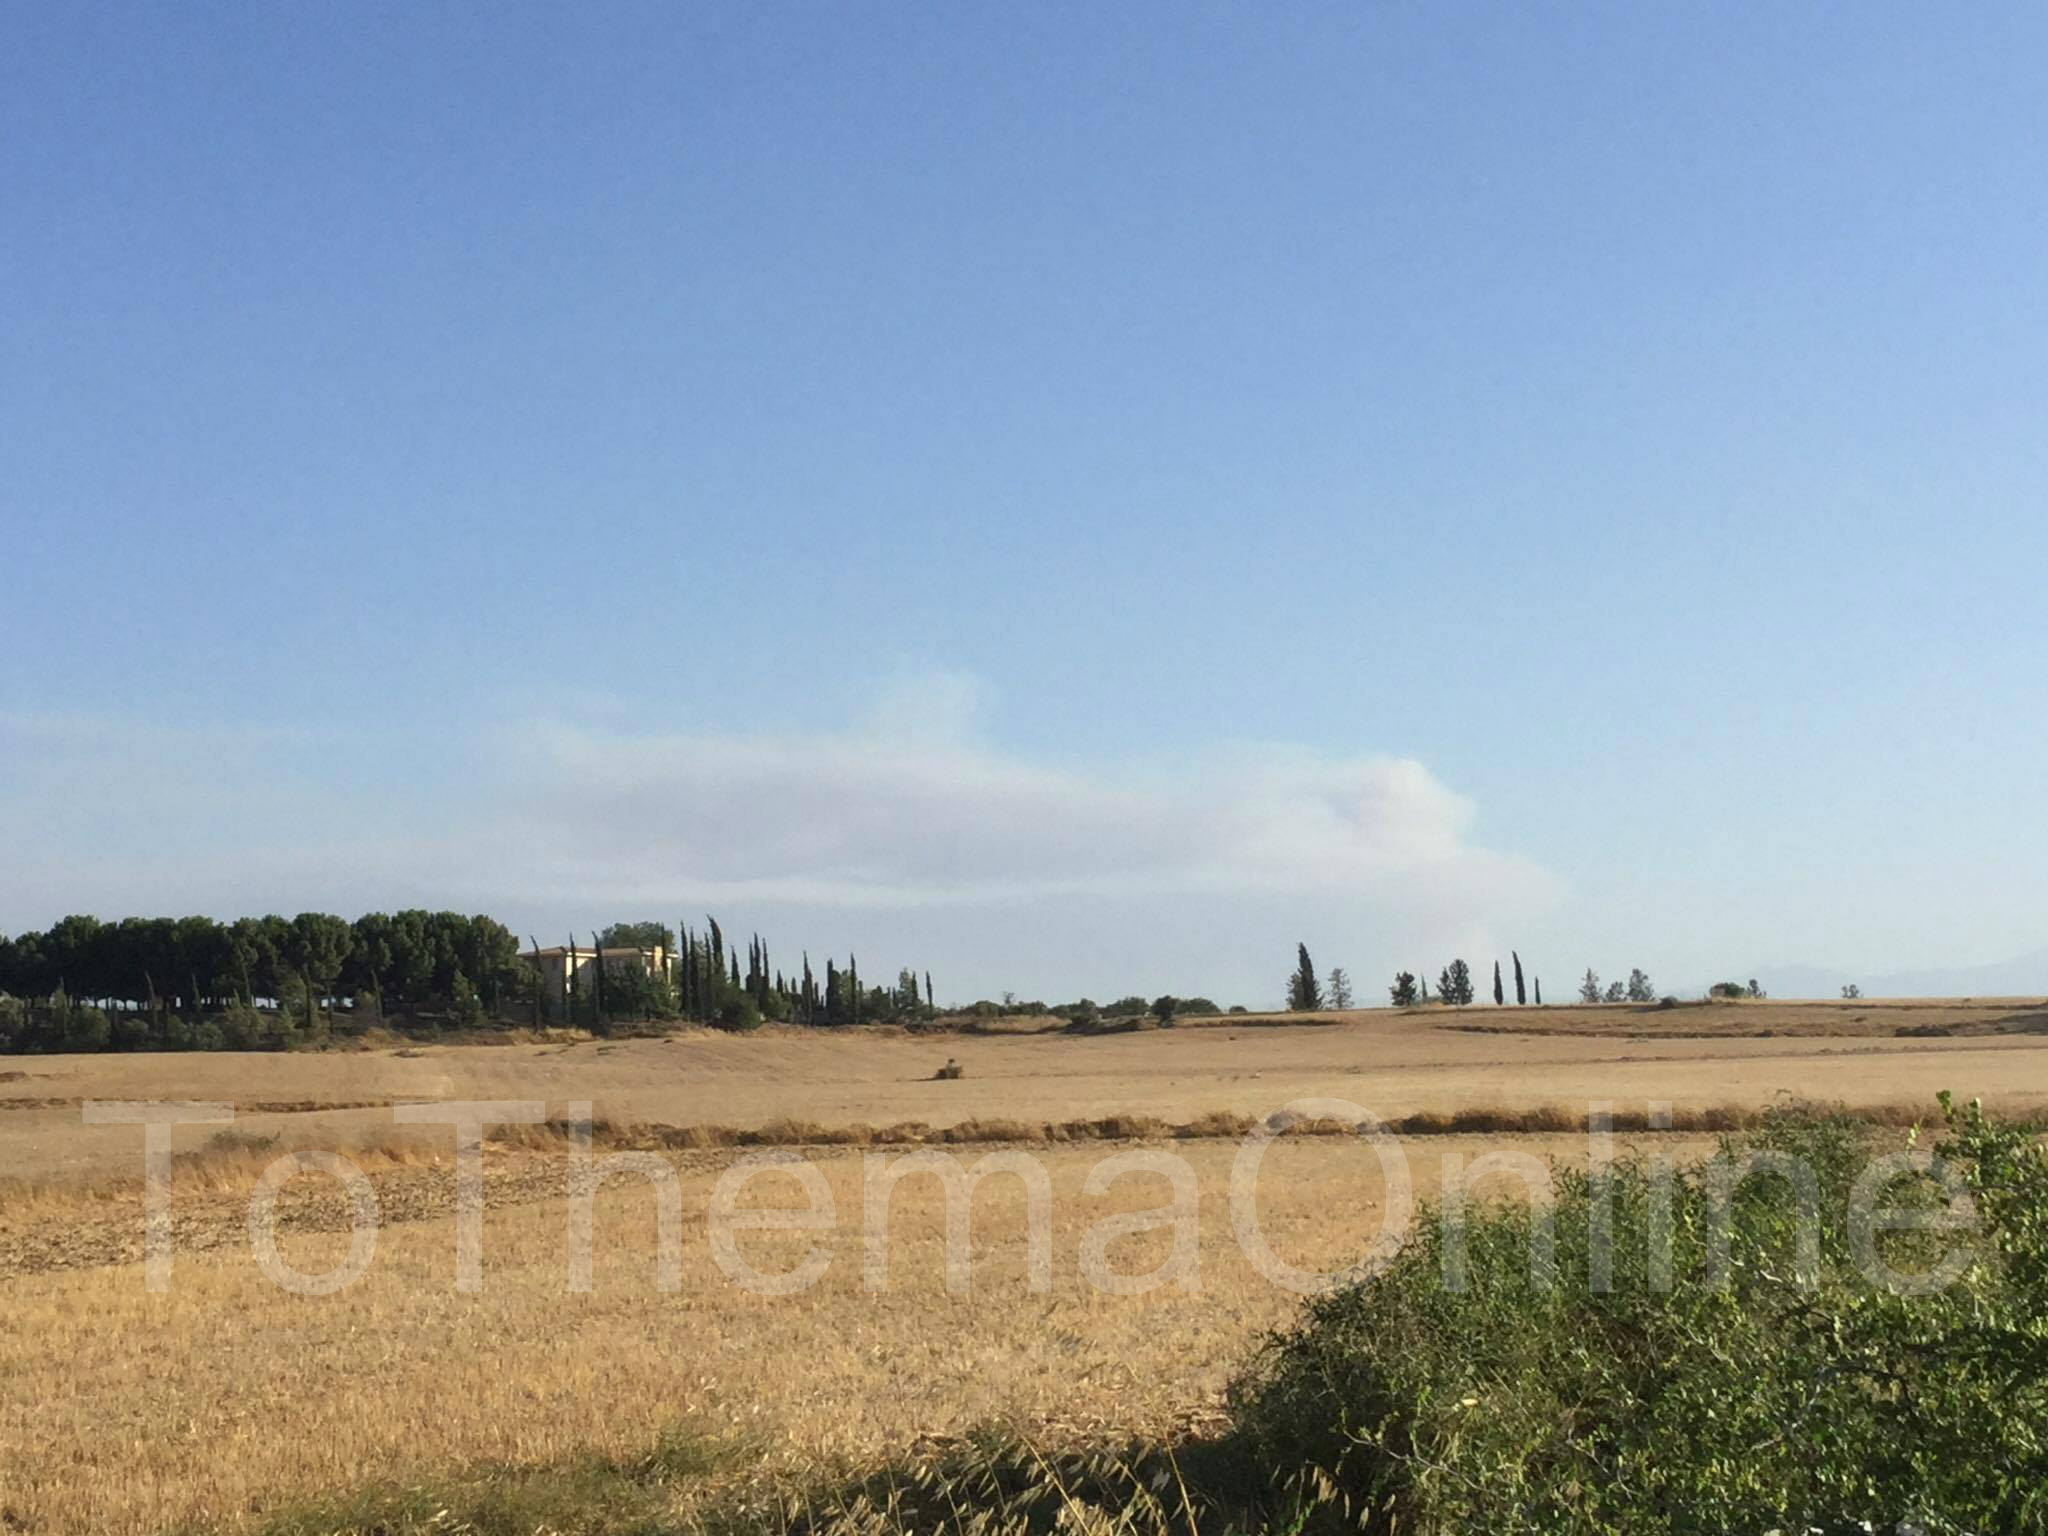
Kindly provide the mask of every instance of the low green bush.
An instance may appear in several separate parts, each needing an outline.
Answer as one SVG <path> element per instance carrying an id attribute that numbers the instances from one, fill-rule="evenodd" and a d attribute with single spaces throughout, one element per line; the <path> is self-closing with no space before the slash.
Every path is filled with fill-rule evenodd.
<path id="1" fill-rule="evenodd" d="M 2048 1529 L 2048 1163 L 2029 1132 L 1943 1102 L 1949 1128 L 1937 1151 L 1975 1200 L 1978 1231 L 1875 1231 L 1861 1250 L 1849 1197 L 1874 1152 L 1866 1130 L 1845 1120 L 1774 1119 L 1706 1166 L 1674 1174 L 1638 1160 L 1620 1164 L 1604 1179 L 1561 1173 L 1552 1218 L 1554 1284 L 1539 1261 L 1541 1220 L 1522 1201 L 1471 1209 L 1460 1237 L 1441 1208 L 1424 1212 L 1415 1238 L 1381 1275 L 1315 1300 L 1300 1327 L 1275 1340 L 1232 1396 L 1243 1453 L 1301 1513 L 1302 1530 L 1365 1530 L 1428 1535 L 1570 1533 L 1890 1532 L 1903 1522 L 1932 1534 Z M 1867 1253 L 1907 1275 L 1926 1277 L 1960 1243 L 1968 1264 L 1945 1288 L 1917 1296 L 1872 1282 Z M 1945 1212 L 1948 1198 L 1928 1175 L 1907 1172 L 1885 1182 L 1884 1208 Z M 1724 1197 L 1717 1193 L 1750 1156 L 1811 1168 L 1818 1220 L 1804 1219 L 1794 1180 L 1777 1171 L 1751 1172 Z M 1611 1284 L 1590 1285 L 1605 1210 L 1611 1211 Z M 1446 1259 L 1463 1250 L 1464 1285 L 1446 1281 Z"/>

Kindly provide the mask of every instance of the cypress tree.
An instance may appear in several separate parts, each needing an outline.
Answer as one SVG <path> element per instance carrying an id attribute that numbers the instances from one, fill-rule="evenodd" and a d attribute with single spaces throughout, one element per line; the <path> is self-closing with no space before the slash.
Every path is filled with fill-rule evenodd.
<path id="1" fill-rule="evenodd" d="M 1505 998 L 1502 971 L 1500 964 L 1497 959 L 1494 965 L 1494 978 L 1493 989 L 1496 1006 L 1504 1005 Z"/>
<path id="2" fill-rule="evenodd" d="M 861 998 L 857 967 L 857 958 L 850 953 L 848 973 L 849 1011 L 849 1022 L 856 1025 L 859 1023 Z"/>
<path id="3" fill-rule="evenodd" d="M 1540 982 L 1540 976 L 1534 979 L 1534 994 L 1535 1006 L 1543 1006 Z"/>
<path id="4" fill-rule="evenodd" d="M 929 969 L 925 973 L 925 1002 L 928 1007 L 935 1008 L 931 977 Z"/>
<path id="5" fill-rule="evenodd" d="M 1516 996 L 1518 1006 L 1527 1004 L 1528 998 L 1524 980 L 1523 966 L 1519 959 L 1518 952 L 1511 951 L 1514 972 Z"/>
<path id="6" fill-rule="evenodd" d="M 1298 962 L 1296 970 L 1290 979 L 1287 996 L 1287 1005 L 1290 1011 L 1316 1011 L 1323 1007 L 1323 998 L 1305 942 L 1298 945 Z"/>
<path id="7" fill-rule="evenodd" d="M 610 1033 L 606 1009 L 605 986 L 605 963 L 600 934 L 594 934 L 593 998 L 594 1022 L 596 1032 L 602 1034 Z"/>
<path id="8" fill-rule="evenodd" d="M 578 972 L 579 952 L 572 932 L 569 943 L 565 963 L 565 1006 L 568 1024 L 572 1027 L 578 1022 L 578 1010 L 581 988 Z"/>

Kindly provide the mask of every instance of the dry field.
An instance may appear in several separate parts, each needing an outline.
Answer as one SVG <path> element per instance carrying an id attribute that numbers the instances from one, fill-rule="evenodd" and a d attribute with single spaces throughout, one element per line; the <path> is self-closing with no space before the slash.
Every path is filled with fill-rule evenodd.
<path id="1" fill-rule="evenodd" d="M 138 1131 L 80 1123 L 83 1099 L 182 1099 L 235 1103 L 237 1125 L 288 1147 L 393 1141 L 392 1103 L 439 1099 L 546 1100 L 552 1112 L 580 1099 L 611 1120 L 756 1128 L 783 1119 L 830 1127 L 918 1122 L 940 1127 L 976 1117 L 1053 1122 L 1140 1112 L 1180 1124 L 1218 1110 L 1261 1115 L 1298 1096 L 1341 1096 L 1386 1117 L 1482 1105 L 1518 1109 L 1549 1105 L 1761 1105 L 1786 1095 L 1865 1104 L 1927 1101 L 1944 1085 L 2026 1113 L 2048 1107 L 2048 1006 L 1998 1002 L 1741 1003 L 1662 1010 L 1635 1007 L 1365 1011 L 1305 1025 L 1259 1017 L 1164 1030 L 1093 1036 L 860 1034 L 852 1038 L 773 1028 L 745 1037 L 695 1031 L 665 1039 L 282 1054 L 219 1054 L 14 1057 L 3 1066 L 24 1075 L 0 1082 L 0 1179 L 85 1179 L 130 1173 L 138 1164 Z M 949 1056 L 966 1068 L 962 1081 L 930 1080 Z M 173 1138 L 180 1149 L 199 1146 L 211 1132 L 190 1128 Z M 1901 1033 L 1952 1030 L 1945 1038 Z"/>
<path id="2" fill-rule="evenodd" d="M 1758 1105 L 1784 1095 L 1875 1105 L 1928 1102 L 1942 1086 L 2026 1113 L 2048 1107 L 2048 1038 L 2018 1005 L 1737 1006 L 1662 1014 L 1552 1009 L 1515 1016 L 1545 1033 L 1482 1033 L 1508 1014 L 1372 1014 L 1314 1027 L 1255 1021 L 1091 1038 L 758 1036 L 290 1056 L 23 1058 L 4 1064 L 33 1075 L 1 1083 L 0 1151 L 17 1184 L 0 1210 L 0 1531 L 149 1531 L 182 1520 L 226 1527 L 313 1491 L 496 1459 L 544 1461 L 581 1447 L 633 1449 L 678 1419 L 731 1430 L 786 1467 L 829 1465 L 997 1420 L 1056 1434 L 1169 1429 L 1212 1413 L 1223 1381 L 1299 1300 L 1261 1275 L 1233 1239 L 1227 1190 L 1235 1143 L 1218 1139 L 1158 1143 L 1193 1169 L 1200 1192 L 1198 1286 L 1115 1297 L 1086 1284 L 1077 1267 L 1084 1232 L 1111 1211 L 1158 1208 L 1169 1196 L 1164 1176 L 1134 1173 L 1091 1195 L 1088 1171 L 1129 1143 L 1033 1146 L 1052 1182 L 1053 1281 L 1044 1295 L 1027 1285 L 1022 1183 L 996 1177 L 973 1196 L 971 1294 L 947 1293 L 939 1180 L 914 1174 L 893 1197 L 887 1288 L 862 1288 L 862 1153 L 827 1147 L 805 1153 L 829 1187 L 837 1220 L 819 1233 L 743 1232 L 739 1250 L 764 1271 L 789 1269 L 814 1242 L 832 1261 L 815 1287 L 762 1297 L 730 1282 L 714 1262 L 705 1213 L 734 1149 L 674 1152 L 684 1211 L 681 1274 L 660 1291 L 655 1203 L 644 1178 L 609 1183 L 597 1199 L 594 1291 L 570 1291 L 562 1156 L 539 1146 L 488 1148 L 481 1292 L 457 1292 L 448 1140 L 365 1160 L 386 1216 L 368 1271 L 336 1295 L 301 1296 L 271 1283 L 251 1255 L 237 1182 L 275 1152 L 253 1154 L 178 1189 L 176 1263 L 167 1293 L 146 1292 L 139 1257 L 138 1130 L 81 1125 L 77 1101 L 88 1097 L 221 1099 L 246 1107 L 237 1119 L 279 1145 L 367 1145 L 391 1135 L 389 1103 L 430 1098 L 586 1100 L 615 1121 L 747 1126 L 789 1117 L 828 1127 L 1002 1117 L 1033 1122 L 1140 1113 L 1178 1124 L 1220 1109 L 1259 1116 L 1298 1096 L 1339 1096 L 1387 1115 L 1491 1105 Z M 1259 1185 L 1260 1221 L 1280 1258 L 1305 1268 L 1330 1268 L 1358 1254 L 1380 1226 L 1380 1163 L 1359 1141 L 1306 1137 L 1276 1142 Z M 348 1247 L 346 1203 L 328 1179 L 298 1178 L 279 1202 L 283 1259 L 308 1273 L 339 1263 Z M 1583 1137 L 1407 1138 L 1417 1193 L 1434 1189 L 1442 1157 L 1507 1148 L 1583 1160 Z M 1166 1257 L 1169 1234 L 1156 1230 L 1112 1243 L 1113 1267 L 1140 1275 Z M 794 1181 L 774 1174 L 749 1186 L 752 1198 L 794 1204 Z M 1659 1148 L 1698 1155 L 1708 1138 L 1663 1136 Z M 928 1080 L 949 1055 L 967 1069 L 959 1082 Z M 1897 1035 L 1931 1023 L 1957 1031 L 1946 1038 Z M 987 1147 L 941 1149 L 969 1163 Z"/>

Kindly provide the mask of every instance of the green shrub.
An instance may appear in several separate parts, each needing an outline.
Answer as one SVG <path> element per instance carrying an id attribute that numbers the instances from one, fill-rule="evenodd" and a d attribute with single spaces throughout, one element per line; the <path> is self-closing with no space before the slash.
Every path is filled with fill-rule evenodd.
<path id="1" fill-rule="evenodd" d="M 453 1026 L 463 1028 L 476 1028 L 485 1021 L 485 1009 L 474 987 L 461 971 L 457 969 L 452 980 L 450 1002 L 450 1018 Z"/>
<path id="2" fill-rule="evenodd" d="M 742 995 L 734 995 L 725 999 L 720 1009 L 717 1022 L 721 1028 L 731 1031 L 747 1032 L 760 1028 L 763 1021 L 760 1010 L 751 999 Z"/>
<path id="3" fill-rule="evenodd" d="M 66 1002 L 63 1006 L 63 1041 L 65 1051 L 82 1053 L 105 1051 L 112 1042 L 112 1027 L 106 1015 L 98 1008 Z"/>
<path id="4" fill-rule="evenodd" d="M 1463 1226 L 1468 1285 L 1447 1285 L 1443 1262 L 1459 1243 L 1440 1208 L 1423 1212 L 1415 1238 L 1381 1276 L 1316 1300 L 1300 1328 L 1274 1341 L 1232 1397 L 1246 1456 L 1307 1511 L 1304 1528 L 1437 1533 L 1697 1533 L 1886 1529 L 1908 1520 L 1930 1533 L 2041 1530 L 2048 1517 L 2048 1166 L 2026 1132 L 1989 1123 L 1976 1111 L 1952 1113 L 1940 1153 L 1972 1188 L 1982 1222 L 1968 1269 L 1935 1295 L 1903 1295 L 1872 1284 L 1856 1261 L 1847 1195 L 1872 1150 L 1863 1131 L 1845 1121 L 1778 1118 L 1707 1166 L 1672 1176 L 1640 1161 L 1618 1165 L 1606 1181 L 1612 1212 L 1612 1288 L 1598 1292 L 1587 1283 L 1602 1186 L 1586 1174 L 1558 1174 L 1554 1218 L 1555 1285 L 1532 1273 L 1531 1240 L 1540 1223 L 1523 1201 L 1472 1208 Z M 1737 1185 L 1727 1207 L 1727 1283 L 1715 1284 L 1716 1179 L 1746 1153 L 1795 1156 L 1813 1171 L 1818 1192 L 1817 1261 L 1810 1288 L 1797 1284 L 1799 1203 L 1786 1176 L 1756 1172 Z M 1921 1231 L 1884 1233 L 1876 1249 L 1895 1269 L 1922 1274 L 1965 1233 Z M 1648 1226 L 1669 1197 L 1671 1284 L 1656 1284 Z M 1885 1206 L 1938 1204 L 1932 1179 L 1906 1173 L 1891 1188 Z"/>
<path id="5" fill-rule="evenodd" d="M 144 1049 L 149 1045 L 151 1029 L 148 1015 L 130 1010 L 121 1010 L 110 1019 L 111 1047 L 116 1050 Z"/>
<path id="6" fill-rule="evenodd" d="M 223 1048 L 234 1050 L 252 1050 L 260 1048 L 265 1042 L 268 1031 L 264 1015 L 252 1007 L 237 1004 L 227 1009 L 218 1022 L 217 1029 Z"/>

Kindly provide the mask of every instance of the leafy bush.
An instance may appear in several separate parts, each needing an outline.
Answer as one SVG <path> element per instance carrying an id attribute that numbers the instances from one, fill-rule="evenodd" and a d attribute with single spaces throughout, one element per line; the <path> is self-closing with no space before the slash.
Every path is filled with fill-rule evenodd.
<path id="1" fill-rule="evenodd" d="M 263 1045 L 269 1032 L 263 1014 L 245 1005 L 236 1005 L 227 1009 L 218 1022 L 217 1029 L 224 1048 L 232 1050 L 255 1050 Z"/>
<path id="2" fill-rule="evenodd" d="M 726 998 L 721 1007 L 717 1020 L 718 1026 L 729 1031 L 748 1032 L 760 1028 L 763 1022 L 760 1010 L 751 999 L 741 995 L 733 995 Z"/>
<path id="3" fill-rule="evenodd" d="M 458 969 L 453 976 L 450 992 L 450 1021 L 459 1028 L 474 1028 L 480 1026 L 485 1020 L 485 1009 L 474 987 Z"/>
<path id="4" fill-rule="evenodd" d="M 117 1050 L 143 1049 L 150 1044 L 150 1021 L 146 1014 L 123 1010 L 113 1015 L 110 1021 L 111 1047 Z"/>
<path id="5" fill-rule="evenodd" d="M 63 1014 L 63 1037 L 65 1050 L 72 1052 L 95 1052 L 107 1049 L 112 1039 L 112 1028 L 106 1015 L 98 1008 L 70 1003 L 65 1006 Z"/>
<path id="6" fill-rule="evenodd" d="M 1873 1148 L 1848 1121 L 1776 1119 L 1705 1167 L 1674 1175 L 1638 1160 L 1618 1165 L 1603 1182 L 1612 1214 L 1612 1287 L 1588 1284 L 1603 1185 L 1583 1172 L 1557 1174 L 1553 1285 L 1531 1267 L 1540 1221 L 1522 1201 L 1472 1209 L 1464 1223 L 1465 1287 L 1446 1284 L 1444 1262 L 1461 1247 L 1441 1208 L 1423 1213 L 1414 1239 L 1381 1276 L 1317 1299 L 1300 1328 L 1275 1340 L 1232 1396 L 1245 1454 L 1301 1511 L 1302 1528 L 1440 1533 L 1691 1533 L 1888 1530 L 1905 1520 L 1931 1533 L 2040 1530 L 2048 1516 L 2048 1164 L 2027 1132 L 1951 1110 L 1939 1153 L 1973 1193 L 1981 1225 L 1966 1270 L 1935 1295 L 1905 1295 L 1872 1283 L 1858 1261 L 1848 1195 Z M 1800 1159 L 1819 1194 L 1810 1286 L 1798 1283 L 1800 1208 L 1790 1178 L 1754 1172 L 1726 1195 L 1726 1283 L 1715 1283 L 1716 1188 L 1749 1153 Z M 1870 1240 L 1895 1271 L 1925 1275 L 1963 1233 L 1887 1231 Z M 1888 1187 L 1884 1207 L 1946 1205 L 1929 1176 L 1904 1173 Z M 1669 1284 L 1659 1283 L 1648 1231 L 1669 1209 Z"/>

